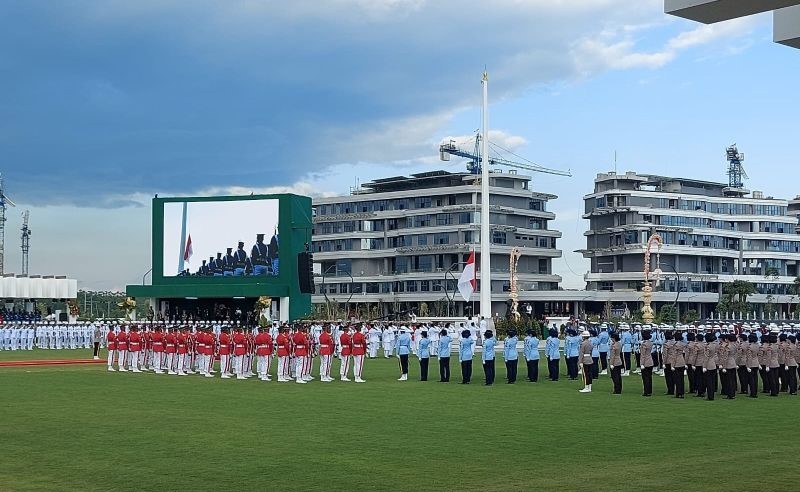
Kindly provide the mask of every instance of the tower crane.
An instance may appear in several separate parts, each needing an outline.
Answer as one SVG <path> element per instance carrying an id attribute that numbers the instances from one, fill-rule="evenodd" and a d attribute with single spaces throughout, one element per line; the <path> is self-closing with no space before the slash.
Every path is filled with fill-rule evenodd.
<path id="1" fill-rule="evenodd" d="M 0 276 L 5 272 L 4 267 L 4 243 L 5 233 L 6 211 L 7 206 L 17 206 L 5 193 L 2 176 L 0 174 Z"/>
<path id="2" fill-rule="evenodd" d="M 21 240 L 22 256 L 22 275 L 29 275 L 29 257 L 30 239 L 31 231 L 29 227 L 29 217 L 30 213 L 29 210 L 25 210 L 22 215 L 23 219 Z"/>
<path id="3" fill-rule="evenodd" d="M 481 174 L 481 154 L 480 156 L 481 135 L 477 134 L 475 138 L 475 146 L 473 151 L 464 149 L 457 146 L 455 140 L 440 145 L 440 159 L 443 161 L 450 161 L 450 155 L 471 159 L 467 166 L 469 172 L 475 174 Z M 490 165 L 498 165 L 531 171 L 570 177 L 572 176 L 571 172 L 544 167 L 529 161 L 525 162 L 519 162 L 497 157 L 489 157 L 488 161 Z M 490 142 L 488 143 L 492 147 L 500 147 Z"/>

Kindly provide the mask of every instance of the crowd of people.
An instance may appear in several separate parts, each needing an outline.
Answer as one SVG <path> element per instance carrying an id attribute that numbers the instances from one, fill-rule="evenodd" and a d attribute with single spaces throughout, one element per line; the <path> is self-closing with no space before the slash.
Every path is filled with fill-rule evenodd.
<path id="1" fill-rule="evenodd" d="M 622 394 L 624 377 L 640 374 L 642 397 L 653 396 L 653 376 L 665 377 L 666 394 L 683 399 L 687 393 L 713 400 L 718 393 L 730 400 L 741 394 L 756 399 L 760 392 L 774 397 L 782 393 L 797 394 L 800 325 L 754 324 L 631 325 L 619 324 L 580 325 L 566 329 L 563 339 L 554 327 L 543 342 L 532 329 L 521 335 L 509 330 L 500 341 L 483 319 L 459 324 L 399 323 L 313 322 L 253 327 L 234 322 L 167 323 L 158 321 L 61 323 L 53 321 L 4 321 L 0 330 L 0 348 L 6 350 L 93 348 L 97 359 L 100 347 L 107 348 L 107 371 L 158 373 L 244 379 L 255 376 L 264 381 L 290 382 L 304 384 L 317 378 L 322 382 L 343 381 L 365 382 L 365 360 L 381 357 L 399 359 L 399 381 L 408 381 L 412 358 L 417 360 L 419 380 L 428 381 L 430 359 L 438 363 L 439 382 L 451 381 L 451 358 L 457 358 L 463 385 L 473 381 L 473 361 L 478 355 L 486 386 L 495 383 L 495 358 L 503 357 L 506 384 L 516 383 L 520 358 L 524 360 L 525 380 L 538 383 L 540 358 L 546 360 L 548 381 L 560 380 L 563 359 L 568 380 L 582 380 L 581 393 L 591 393 L 593 382 L 602 377 L 611 377 L 613 394 Z M 339 360 L 336 378 L 332 373 L 335 358 Z"/>

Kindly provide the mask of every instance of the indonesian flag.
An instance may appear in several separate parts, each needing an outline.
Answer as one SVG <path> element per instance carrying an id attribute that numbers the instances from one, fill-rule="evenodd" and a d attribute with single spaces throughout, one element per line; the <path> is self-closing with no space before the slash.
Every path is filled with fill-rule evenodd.
<path id="1" fill-rule="evenodd" d="M 188 262 L 193 254 L 191 235 L 189 233 L 187 240 L 184 252 L 184 257 L 183 255 L 184 261 Z"/>
<path id="2" fill-rule="evenodd" d="M 466 302 L 469 302 L 471 296 L 476 289 L 477 285 L 476 277 L 475 258 L 475 252 L 472 251 L 466 264 L 465 265 L 458 282 L 458 288 L 461 295 Z"/>

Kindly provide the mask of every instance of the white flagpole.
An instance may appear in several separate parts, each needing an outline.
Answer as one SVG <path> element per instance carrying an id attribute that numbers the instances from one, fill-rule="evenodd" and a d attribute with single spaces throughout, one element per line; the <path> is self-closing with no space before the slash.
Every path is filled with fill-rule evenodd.
<path id="1" fill-rule="evenodd" d="M 484 72 L 482 80 L 483 104 L 482 126 L 483 133 L 481 155 L 481 214 L 480 259 L 480 315 L 488 319 L 492 316 L 491 305 L 491 283 L 490 260 L 490 246 L 491 236 L 490 232 L 489 193 L 489 169 L 488 146 L 488 72 Z"/>

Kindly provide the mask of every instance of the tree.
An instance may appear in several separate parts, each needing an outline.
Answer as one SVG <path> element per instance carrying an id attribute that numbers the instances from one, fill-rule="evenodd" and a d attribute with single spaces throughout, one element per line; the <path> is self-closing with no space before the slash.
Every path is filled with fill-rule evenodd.
<path id="1" fill-rule="evenodd" d="M 699 319 L 699 315 L 697 311 L 695 310 L 688 310 L 682 314 L 681 318 L 683 323 L 688 324 L 692 323 L 698 320 Z"/>
<path id="2" fill-rule="evenodd" d="M 658 314 L 656 317 L 655 322 L 660 324 L 661 323 L 673 324 L 677 322 L 678 315 L 677 310 L 675 306 L 669 305 L 663 305 L 659 310 Z"/>

